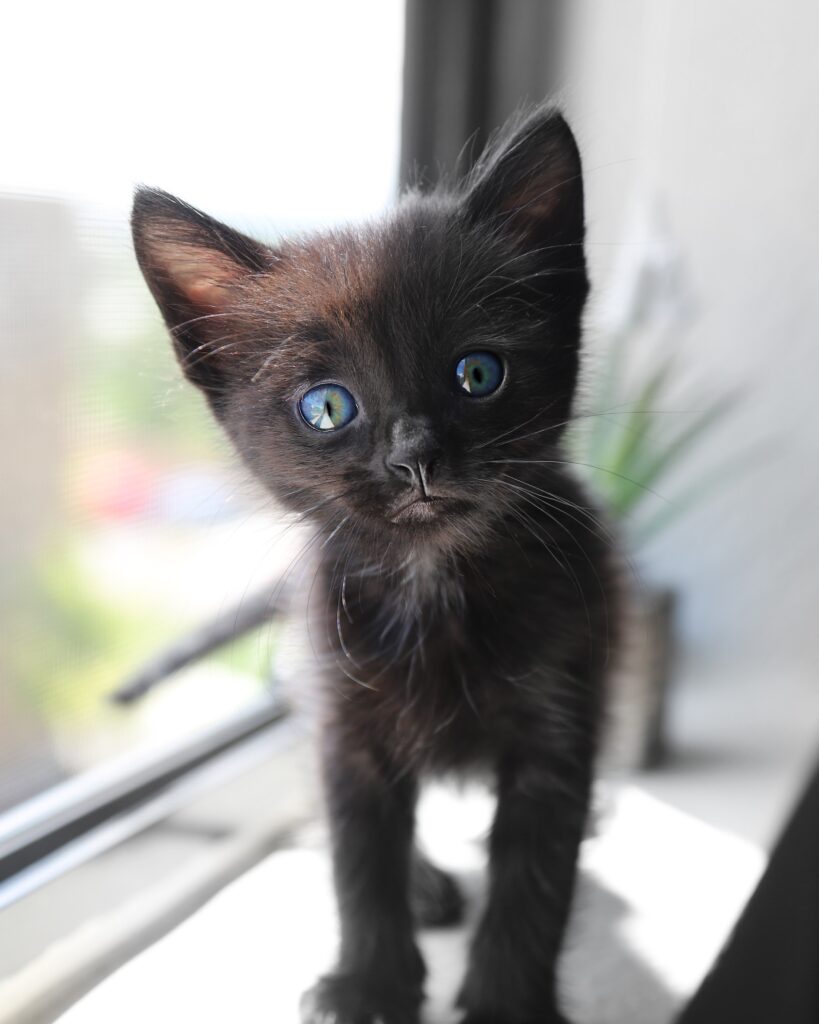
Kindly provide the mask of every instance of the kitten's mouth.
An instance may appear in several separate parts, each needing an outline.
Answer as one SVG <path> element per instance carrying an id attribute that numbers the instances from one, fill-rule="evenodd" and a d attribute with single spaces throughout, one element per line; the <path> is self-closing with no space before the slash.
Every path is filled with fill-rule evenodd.
<path id="1" fill-rule="evenodd" d="M 471 503 L 461 498 L 427 495 L 420 495 L 402 504 L 388 513 L 388 518 L 392 523 L 404 526 L 423 526 L 429 524 L 442 524 L 449 521 L 454 515 L 466 513 L 471 508 Z"/>
<path id="2" fill-rule="evenodd" d="M 415 522 L 419 523 L 434 521 L 447 506 L 453 504 L 446 499 L 430 496 L 419 496 L 402 505 L 389 516 L 393 522 Z"/>

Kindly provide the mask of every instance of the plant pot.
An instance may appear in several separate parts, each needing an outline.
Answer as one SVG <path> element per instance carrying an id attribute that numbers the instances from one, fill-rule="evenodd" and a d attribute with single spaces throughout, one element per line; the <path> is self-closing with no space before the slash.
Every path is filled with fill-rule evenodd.
<path id="1" fill-rule="evenodd" d="M 665 759 L 668 751 L 667 730 L 668 699 L 675 657 L 675 625 L 678 600 L 675 592 L 669 588 L 647 587 L 632 593 L 626 616 L 620 660 L 613 675 L 608 727 L 603 759 L 618 770 L 635 771 L 657 768 Z"/>

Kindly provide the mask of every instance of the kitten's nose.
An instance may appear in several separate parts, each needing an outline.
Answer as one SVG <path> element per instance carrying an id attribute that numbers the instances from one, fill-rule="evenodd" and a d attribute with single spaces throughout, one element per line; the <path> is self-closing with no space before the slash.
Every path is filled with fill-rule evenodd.
<path id="1" fill-rule="evenodd" d="M 393 425 L 391 450 L 385 461 L 388 470 L 407 484 L 416 488 L 426 497 L 439 453 L 439 448 L 428 423 L 424 419 L 407 417 L 399 420 Z"/>
<path id="2" fill-rule="evenodd" d="M 429 486 L 434 465 L 434 459 L 412 461 L 408 460 L 400 462 L 393 460 L 387 462 L 388 468 L 396 475 L 403 479 L 408 485 L 416 487 L 426 498 L 429 494 Z"/>

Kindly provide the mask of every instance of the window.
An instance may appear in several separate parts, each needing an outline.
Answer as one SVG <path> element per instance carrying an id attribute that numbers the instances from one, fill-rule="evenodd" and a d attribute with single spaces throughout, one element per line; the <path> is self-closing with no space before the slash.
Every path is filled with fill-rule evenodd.
<path id="1" fill-rule="evenodd" d="M 264 700 L 273 636 L 269 630 L 212 657 L 131 710 L 111 707 L 107 694 L 157 648 L 234 603 L 281 571 L 298 549 L 267 500 L 246 481 L 195 391 L 184 384 L 131 252 L 127 218 L 135 183 L 158 185 L 263 238 L 378 212 L 392 197 L 397 177 L 403 4 L 370 0 L 352 6 L 313 1 L 297 4 L 233 4 L 228 20 L 217 6 L 82 3 L 44 12 L 19 8 L 2 65 L 4 161 L 0 173 L 0 335 L 4 388 L 0 429 L 0 837 L 19 804 L 81 774 L 116 762 L 119 777 L 133 755 L 172 747 L 248 713 Z"/>

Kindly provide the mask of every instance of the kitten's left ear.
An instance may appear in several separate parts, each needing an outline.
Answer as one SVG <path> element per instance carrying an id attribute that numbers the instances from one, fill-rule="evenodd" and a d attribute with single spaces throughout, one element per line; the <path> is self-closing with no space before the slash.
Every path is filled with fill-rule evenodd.
<path id="1" fill-rule="evenodd" d="M 553 108 L 540 107 L 506 127 L 495 140 L 491 141 L 467 179 L 466 209 L 474 219 L 496 221 L 499 227 L 512 233 L 524 246 L 533 250 L 550 244 L 567 246 L 582 245 L 585 232 L 582 172 L 580 156 L 573 134 L 561 114 Z"/>

